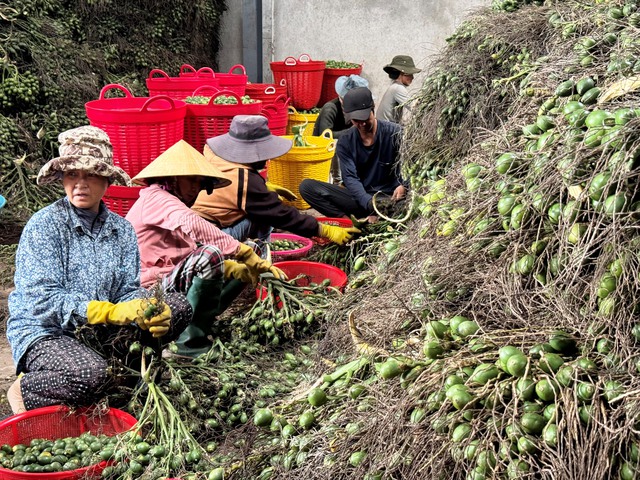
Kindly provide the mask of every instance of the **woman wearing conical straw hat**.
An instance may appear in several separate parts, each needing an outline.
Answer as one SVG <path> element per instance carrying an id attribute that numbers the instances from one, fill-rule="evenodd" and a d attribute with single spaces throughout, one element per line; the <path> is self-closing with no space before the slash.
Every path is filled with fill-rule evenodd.
<path id="1" fill-rule="evenodd" d="M 229 181 L 195 149 L 181 139 L 147 166 L 133 178 L 133 182 L 146 186 L 126 216 L 136 230 L 141 258 L 141 284 L 148 285 L 160 280 L 163 290 L 185 293 L 194 310 L 193 320 L 177 341 L 179 355 L 195 356 L 207 352 L 213 343 L 208 337 L 216 317 L 224 311 L 247 284 L 256 284 L 259 276 L 268 272 L 279 278 L 286 277 L 283 272 L 261 257 L 262 247 L 253 242 L 242 243 L 219 230 L 216 226 L 197 215 L 191 208 L 201 190 L 211 192 L 216 188 L 228 185 Z"/>

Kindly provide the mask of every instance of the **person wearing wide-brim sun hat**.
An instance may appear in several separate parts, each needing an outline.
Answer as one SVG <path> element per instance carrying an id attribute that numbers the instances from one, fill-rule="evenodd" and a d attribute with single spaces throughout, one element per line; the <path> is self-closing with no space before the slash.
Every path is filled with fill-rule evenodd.
<path id="1" fill-rule="evenodd" d="M 66 196 L 35 213 L 24 227 L 16 253 L 15 287 L 8 299 L 9 313 L 6 332 L 19 377 L 9 389 L 7 396 L 13 413 L 56 404 L 79 406 L 95 403 L 108 393 L 109 364 L 107 357 L 120 358 L 114 346 L 100 342 L 104 347 L 102 356 L 80 339 L 79 332 L 88 332 L 100 339 L 115 336 L 121 339 L 151 341 L 153 336 L 169 341 L 177 336 L 191 318 L 191 309 L 184 295 L 167 294 L 153 317 L 145 319 L 143 312 L 153 301 L 151 293 L 140 287 L 139 281 L 140 263 L 136 235 L 129 222 L 107 209 L 102 199 L 109 183 L 129 184 L 129 176 L 113 163 L 112 145 L 106 132 L 92 126 L 82 126 L 59 134 L 59 156 L 47 162 L 37 176 L 37 184 L 61 183 Z"/>
<path id="2" fill-rule="evenodd" d="M 267 242 L 274 227 L 308 238 L 319 236 L 340 244 L 346 244 L 359 229 L 320 224 L 315 217 L 300 212 L 293 206 L 283 203 L 278 194 L 271 190 L 260 173 L 268 160 L 285 155 L 292 147 L 292 141 L 272 134 L 268 127 L 268 120 L 262 115 L 236 115 L 232 120 L 229 131 L 225 134 L 208 139 L 204 148 L 204 155 L 208 162 L 216 167 L 231 181 L 231 185 L 209 193 L 201 192 L 192 209 L 205 219 L 220 226 L 222 230 L 240 240 L 248 238 L 259 238 Z"/>
<path id="3" fill-rule="evenodd" d="M 407 88 L 413 81 L 414 75 L 422 71 L 421 69 L 417 68 L 411 56 L 405 55 L 398 55 L 393 57 L 392 61 L 383 68 L 388 75 L 392 82 L 385 92 L 377 107 L 376 114 L 376 118 L 401 124 L 406 122 L 406 116 L 405 107 L 410 97 Z"/>
<path id="4" fill-rule="evenodd" d="M 179 355 L 196 356 L 209 350 L 213 343 L 210 338 L 216 317 L 226 309 L 247 284 L 256 284 L 260 275 L 269 273 L 278 278 L 286 278 L 283 272 L 261 256 L 264 252 L 262 246 L 252 242 L 241 243 L 198 215 L 191 208 L 201 190 L 211 193 L 216 189 L 229 185 L 229 180 L 199 152 L 184 140 L 180 140 L 155 159 L 133 178 L 133 182 L 145 186 L 126 216 L 133 226 L 137 236 L 141 259 L 141 284 L 148 285 L 159 279 L 164 291 L 184 292 L 193 308 L 193 320 L 176 342 Z"/>

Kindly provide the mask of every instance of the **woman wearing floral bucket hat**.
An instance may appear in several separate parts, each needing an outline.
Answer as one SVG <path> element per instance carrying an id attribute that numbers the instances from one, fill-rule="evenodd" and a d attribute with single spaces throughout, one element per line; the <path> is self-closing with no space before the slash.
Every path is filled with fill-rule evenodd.
<path id="1" fill-rule="evenodd" d="M 378 106 L 375 118 L 402 124 L 405 116 L 404 107 L 409 99 L 409 95 L 407 87 L 411 85 L 415 74 L 421 72 L 421 69 L 416 68 L 412 57 L 405 55 L 398 55 L 393 57 L 392 62 L 383 68 L 393 82 L 386 90 Z"/>
<path id="2" fill-rule="evenodd" d="M 55 404 L 78 406 L 94 403 L 110 391 L 108 367 L 112 360 L 128 350 L 127 340 L 155 341 L 152 337 L 175 338 L 191 319 L 191 308 L 183 295 L 166 295 L 160 305 L 139 283 L 140 261 L 135 233 L 129 222 L 109 211 L 101 200 L 110 183 L 129 184 L 130 179 L 122 169 L 113 165 L 112 146 L 106 133 L 96 127 L 82 126 L 59 134 L 59 157 L 52 159 L 41 168 L 37 178 L 38 185 L 61 182 L 67 196 L 36 212 L 23 229 L 16 253 L 15 289 L 9 296 L 9 316 L 6 333 L 19 376 L 6 395 L 14 413 Z M 81 340 L 85 333 L 101 340 L 116 336 L 122 340 L 121 344 L 105 344 L 101 355 Z M 152 304 L 158 305 L 157 311 L 148 319 L 142 314 Z"/>
<path id="3" fill-rule="evenodd" d="M 284 273 L 259 255 L 263 252 L 262 246 L 252 242 L 241 243 L 198 215 L 191 208 L 201 190 L 211 193 L 216 189 L 230 184 L 219 169 L 207 162 L 204 156 L 185 141 L 180 140 L 157 158 L 134 177 L 132 181 L 147 187 L 140 191 L 140 196 L 125 217 L 132 223 L 138 238 L 142 266 L 141 285 L 149 285 L 159 279 L 164 290 L 185 293 L 193 309 L 193 320 L 176 342 L 179 355 L 194 356 L 207 352 L 213 344 L 210 338 L 216 317 L 226 309 L 247 284 L 256 284 L 260 274 L 269 273 L 278 278 L 285 278 Z"/>

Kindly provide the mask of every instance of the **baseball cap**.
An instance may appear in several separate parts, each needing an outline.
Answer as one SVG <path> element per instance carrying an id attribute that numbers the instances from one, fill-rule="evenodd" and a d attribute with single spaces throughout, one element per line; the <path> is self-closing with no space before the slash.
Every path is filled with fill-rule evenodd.
<path id="1" fill-rule="evenodd" d="M 373 99 L 371 91 L 365 87 L 357 87 L 348 91 L 344 97 L 343 102 L 343 110 L 347 120 L 356 120 L 363 121 L 368 119 L 374 107 Z"/>

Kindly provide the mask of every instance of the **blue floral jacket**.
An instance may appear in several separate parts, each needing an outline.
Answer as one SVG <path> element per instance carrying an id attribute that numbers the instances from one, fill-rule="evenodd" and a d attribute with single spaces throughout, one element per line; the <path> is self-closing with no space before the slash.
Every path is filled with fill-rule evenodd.
<path id="1" fill-rule="evenodd" d="M 136 236 L 130 223 L 116 214 L 109 212 L 100 233 L 95 237 L 84 227 L 68 200 L 63 198 L 37 212 L 28 222 L 22 232 L 16 255 L 15 289 L 9 296 L 9 317 L 6 332 L 18 374 L 22 369 L 21 360 L 28 348 L 43 337 L 67 335 L 72 336 L 77 326 L 85 324 L 88 301 L 101 300 L 115 303 L 140 297 L 143 291 L 140 287 L 140 259 Z"/>

